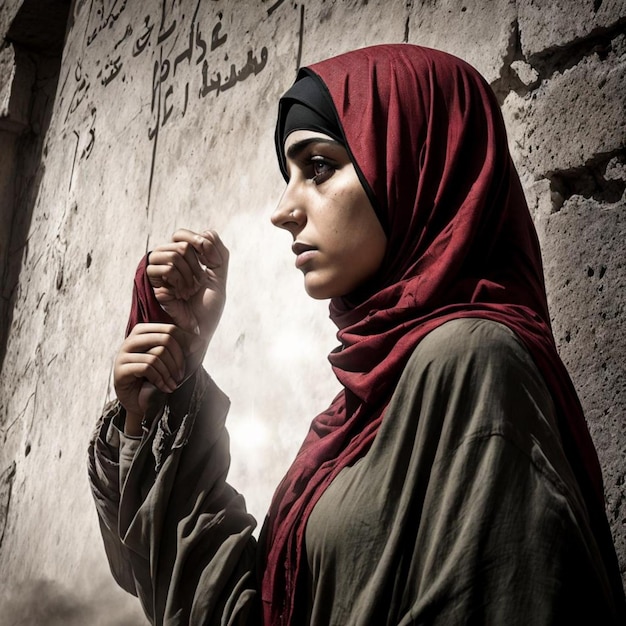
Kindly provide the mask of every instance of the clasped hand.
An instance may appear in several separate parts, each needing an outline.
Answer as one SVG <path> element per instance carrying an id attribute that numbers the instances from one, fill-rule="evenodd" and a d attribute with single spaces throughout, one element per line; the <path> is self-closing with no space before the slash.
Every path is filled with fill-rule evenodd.
<path id="1" fill-rule="evenodd" d="M 157 247 L 151 252 L 146 272 L 158 302 L 175 324 L 149 323 L 136 324 L 122 345 L 115 360 L 114 381 L 117 396 L 129 415 L 137 419 L 147 412 L 151 390 L 155 389 L 167 394 L 171 393 L 201 365 L 209 343 L 219 323 L 225 302 L 229 253 L 215 231 L 206 231 L 200 234 L 184 229 L 175 232 L 171 242 Z"/>

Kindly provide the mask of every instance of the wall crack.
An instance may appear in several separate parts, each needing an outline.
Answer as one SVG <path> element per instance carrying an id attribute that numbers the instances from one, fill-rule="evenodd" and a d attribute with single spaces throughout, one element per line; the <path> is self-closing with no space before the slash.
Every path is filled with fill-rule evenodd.
<path id="1" fill-rule="evenodd" d="M 550 188 L 553 207 L 553 212 L 558 212 L 566 201 L 575 195 L 605 203 L 615 203 L 621 200 L 626 189 L 626 149 L 620 149 L 606 153 L 596 155 L 582 166 L 548 172 L 545 177 L 550 181 Z"/>
<path id="2" fill-rule="evenodd" d="M 7 522 L 9 508 L 12 489 L 16 471 L 16 464 L 14 460 L 0 475 L 0 545 L 1 547 Z"/>

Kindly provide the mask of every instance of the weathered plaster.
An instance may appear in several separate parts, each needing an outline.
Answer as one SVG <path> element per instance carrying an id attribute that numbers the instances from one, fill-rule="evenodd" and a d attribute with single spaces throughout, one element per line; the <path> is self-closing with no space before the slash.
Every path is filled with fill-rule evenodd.
<path id="1" fill-rule="evenodd" d="M 284 187 L 272 154 L 276 101 L 293 80 L 297 67 L 355 47 L 384 42 L 409 42 L 441 48 L 462 56 L 479 68 L 496 89 L 509 131 L 509 141 L 541 236 L 555 336 L 581 397 L 604 469 L 609 513 L 622 565 L 626 569 L 624 382 L 624 221 L 626 70 L 623 2 L 572 2 L 457 1 L 313 0 L 309 2 L 194 0 L 160 3 L 75 0 L 69 19 L 62 63 L 31 48 L 34 38 L 0 48 L 0 153 L 1 251 L 8 250 L 2 288 L 2 316 L 10 324 L 0 379 L 0 538 L 0 569 L 14 585 L 4 590 L 5 615 L 25 614 L 24 602 L 37 594 L 51 624 L 141 624 L 137 608 L 111 581 L 104 559 L 84 470 L 85 447 L 96 417 L 111 394 L 111 363 L 123 336 L 134 266 L 146 249 L 167 239 L 176 227 L 217 228 L 231 251 L 229 301 L 205 364 L 231 398 L 232 480 L 260 520 L 312 417 L 326 406 L 338 387 L 324 359 L 335 343 L 325 304 L 308 300 L 292 264 L 289 235 L 273 230 L 268 218 Z M 14 1 L 0 6 L 0 34 L 6 35 L 22 3 Z M 106 617 L 100 609 L 104 598 L 117 612 Z"/>

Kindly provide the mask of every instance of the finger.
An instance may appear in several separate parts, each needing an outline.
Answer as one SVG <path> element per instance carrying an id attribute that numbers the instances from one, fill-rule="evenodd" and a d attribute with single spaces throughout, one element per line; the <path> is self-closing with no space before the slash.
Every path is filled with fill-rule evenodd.
<path id="1" fill-rule="evenodd" d="M 122 349 L 128 351 L 146 351 L 151 348 L 158 345 L 165 345 L 169 342 L 179 342 L 181 335 L 181 331 L 176 325 L 172 324 L 152 322 L 137 323 L 122 343 Z"/>
<path id="2" fill-rule="evenodd" d="M 122 361 L 118 366 L 118 370 L 120 374 L 119 380 L 123 383 L 131 379 L 143 379 L 147 380 L 158 388 L 166 393 L 171 393 L 177 388 L 177 383 L 168 373 L 162 362 L 152 355 L 144 354 L 134 354 L 132 360 Z"/>
<path id="3" fill-rule="evenodd" d="M 136 324 L 124 341 L 117 355 L 115 365 L 115 388 L 125 395 L 124 388 L 134 385 L 133 381 L 139 379 L 148 380 L 165 393 L 171 393 L 184 378 L 185 361 L 182 349 L 185 334 L 172 324 L 147 323 Z"/>
<path id="4" fill-rule="evenodd" d="M 194 287 L 194 265 L 199 272 L 198 263 L 193 251 L 189 244 L 170 244 L 169 249 L 159 249 L 152 252 L 150 256 L 150 262 L 147 268 L 148 276 L 154 286 L 171 286 L 179 290 L 188 289 Z"/>
<path id="5" fill-rule="evenodd" d="M 157 322 L 142 322 L 135 325 L 131 330 L 127 338 L 128 340 L 132 336 L 143 334 L 158 333 L 163 333 L 175 335 L 178 329 L 174 324 L 161 323 Z"/>
<path id="6" fill-rule="evenodd" d="M 201 245 L 202 237 L 190 231 L 178 230 L 173 237 L 178 237 L 182 239 L 169 245 L 172 247 L 165 252 L 171 254 L 172 250 L 181 255 L 177 258 L 168 258 L 162 254 L 160 258 L 165 263 L 169 263 L 170 266 L 174 266 L 184 273 L 185 281 L 185 287 L 188 291 L 186 295 L 190 295 L 196 292 L 199 285 L 206 282 L 205 267 L 200 259 L 202 249 Z M 166 276 L 165 268 L 161 268 Z"/>
<path id="7" fill-rule="evenodd" d="M 199 283 L 203 282 L 205 275 L 205 269 L 201 261 L 200 257 L 202 253 L 201 244 L 201 236 L 197 235 L 192 242 L 180 242 L 180 246 L 184 246 L 185 252 L 185 258 L 192 271 L 195 278 Z"/>
<path id="8" fill-rule="evenodd" d="M 229 258 L 229 252 L 218 234 L 215 230 L 207 230 L 202 233 L 202 259 L 209 268 L 213 269 L 222 268 L 227 269 Z"/>
<path id="9" fill-rule="evenodd" d="M 196 350 L 203 340 L 195 334 L 185 331 L 173 324 L 157 323 L 140 323 L 135 326 L 122 345 L 121 351 L 130 352 L 146 352 L 158 346 L 163 346 L 167 348 L 176 364 L 183 369 L 187 354 Z"/>
<path id="10" fill-rule="evenodd" d="M 175 342 L 169 346 L 162 345 L 156 346 L 148 350 L 146 354 L 152 355 L 156 357 L 164 364 L 172 378 L 178 383 L 180 383 L 184 376 L 185 366 L 185 361 L 181 349 L 175 350 L 171 349 L 178 344 Z"/>
<path id="11" fill-rule="evenodd" d="M 226 249 L 215 231 L 206 231 L 202 234 L 198 234 L 184 229 L 180 229 L 174 233 L 173 238 L 176 241 L 184 241 L 191 245 L 197 254 L 203 265 L 211 269 L 217 268 L 223 265 L 224 261 L 221 251 Z M 203 274 L 195 275 L 202 282 Z M 215 244 L 219 240 L 219 249 Z M 204 268 L 200 267 L 204 271 Z"/>
<path id="12" fill-rule="evenodd" d="M 120 354 L 148 353 L 157 356 L 163 361 L 174 378 L 182 378 L 185 367 L 185 359 L 184 348 L 188 343 L 187 333 L 173 325 L 165 324 L 139 324 L 133 330 L 122 346 Z"/>

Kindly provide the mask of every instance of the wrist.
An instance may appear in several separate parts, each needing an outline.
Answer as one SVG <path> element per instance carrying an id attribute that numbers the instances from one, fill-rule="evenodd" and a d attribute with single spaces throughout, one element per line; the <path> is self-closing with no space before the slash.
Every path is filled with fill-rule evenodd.
<path id="1" fill-rule="evenodd" d="M 143 432 L 142 427 L 143 415 L 127 411 L 124 424 L 124 434 L 131 436 L 141 436 Z"/>

